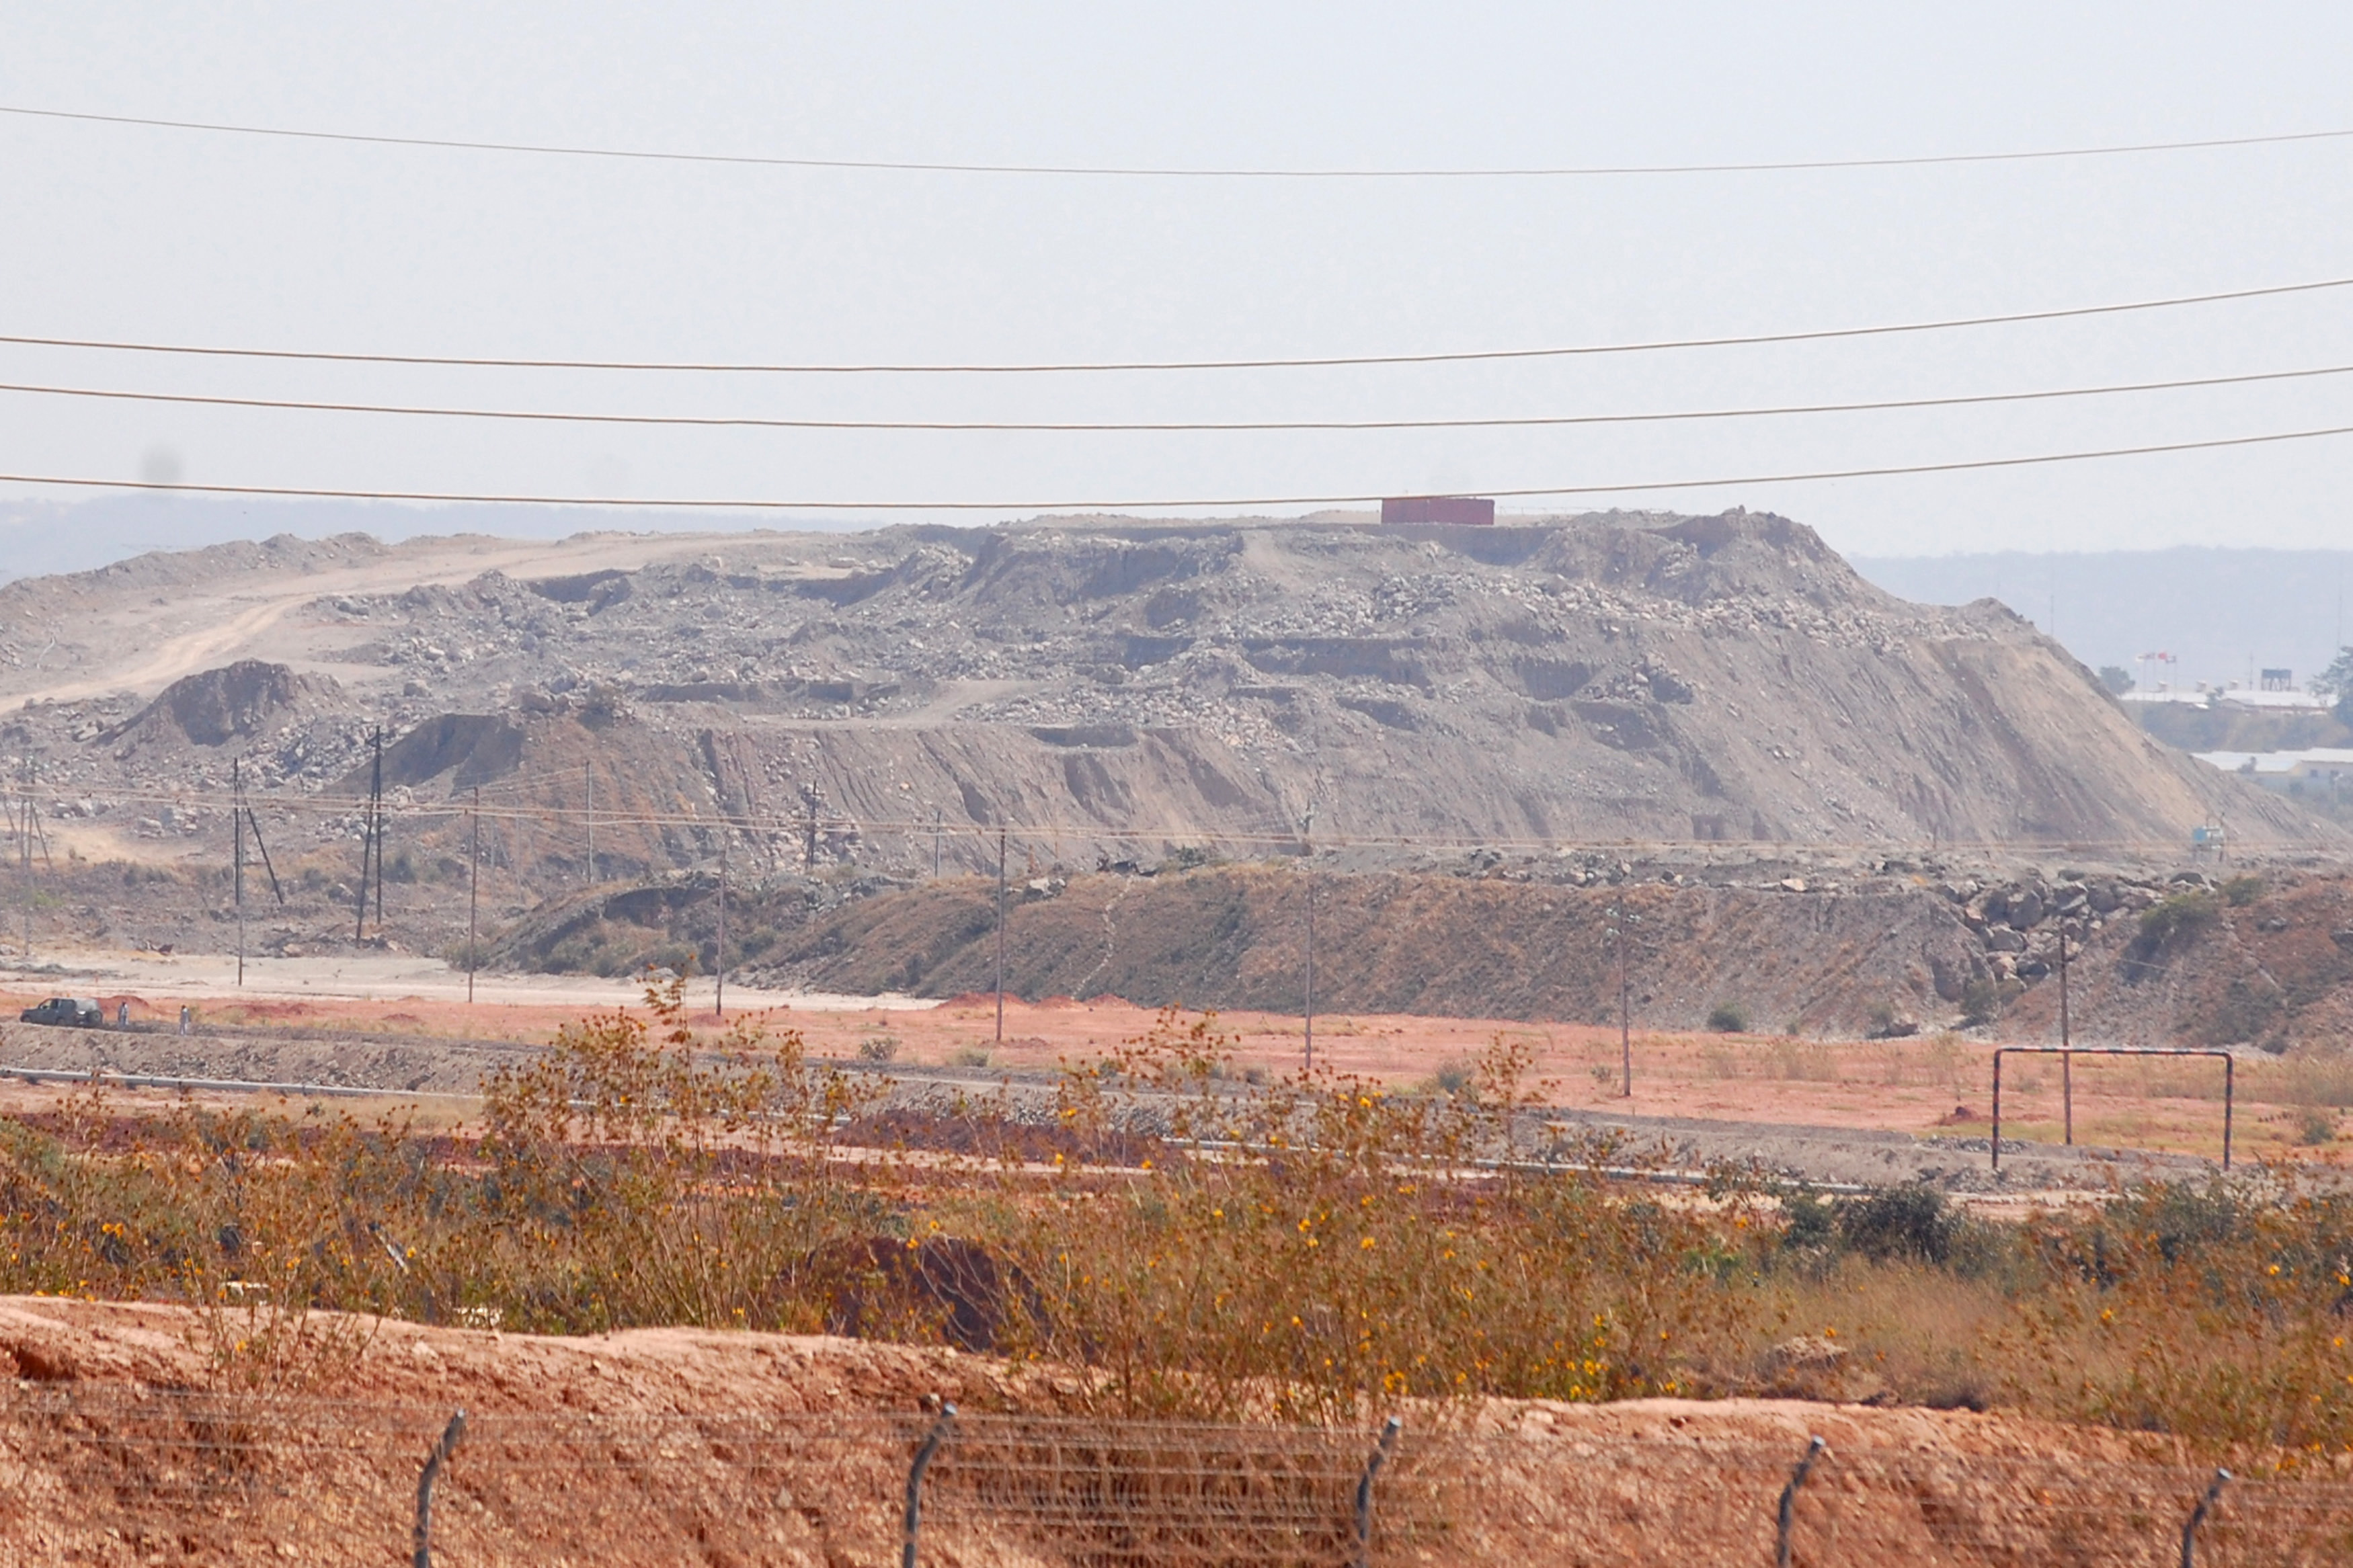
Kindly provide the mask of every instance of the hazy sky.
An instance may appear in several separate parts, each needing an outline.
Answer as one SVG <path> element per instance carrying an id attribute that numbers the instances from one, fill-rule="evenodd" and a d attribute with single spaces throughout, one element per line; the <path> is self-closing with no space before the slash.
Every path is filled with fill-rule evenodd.
<path id="1" fill-rule="evenodd" d="M 1267 182 L 789 171 L 287 142 L 0 116 L 0 332 L 386 352 L 579 357 L 934 361 L 1321 354 L 1568 343 L 1831 326 L 2071 305 L 2353 275 L 2353 141 L 2056 162 L 1857 171 L 1536 180 Z M 381 133 L 863 159 L 1335 167 L 1659 163 L 1890 156 L 2353 129 L 2353 8 L 2339 5 L 984 5 L 143 4 L 0 9 L 0 105 Z M 0 393 L 0 471 L 280 484 L 628 495 L 1037 501 L 1501 489 L 1945 460 L 2353 424 L 2353 377 L 2034 405 L 1552 432 L 1101 436 L 662 432 L 136 405 Z M 0 380 L 68 385 L 642 412 L 871 417 L 1235 418 L 1589 413 L 2009 390 L 2353 363 L 2353 289 L 2272 301 L 1869 342 L 1471 366 L 1040 378 L 709 377 L 310 366 L 0 347 Z M 1777 509 L 1865 553 L 2212 543 L 2346 544 L 2353 437 L 2284 446 L 1997 472 L 1653 493 L 1621 504 Z"/>

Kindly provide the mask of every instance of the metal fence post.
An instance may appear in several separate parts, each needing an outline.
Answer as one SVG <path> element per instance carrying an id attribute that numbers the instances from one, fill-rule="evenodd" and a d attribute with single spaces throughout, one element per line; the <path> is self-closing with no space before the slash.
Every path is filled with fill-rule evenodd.
<path id="1" fill-rule="evenodd" d="M 461 1408 L 454 1413 L 439 1439 L 429 1451 L 420 1473 L 414 1532 L 413 1568 L 431 1568 L 430 1532 L 433 1493 L 438 1473 L 463 1436 L 466 1415 Z"/>
<path id="2" fill-rule="evenodd" d="M 2221 1053 L 2225 1063 L 2225 1108 L 2222 1152 L 2222 1170 L 2227 1173 L 2232 1167 L 2235 1078 L 2235 1058 L 2228 1053 Z"/>
<path id="3" fill-rule="evenodd" d="M 1356 1530 L 1356 1551 L 1353 1561 L 1354 1568 L 1369 1568 L 1374 1482 L 1392 1451 L 1401 1429 L 1401 1419 L 1392 1415 L 1386 1423 L 1361 1476 L 1356 1493 L 1355 1522 Z"/>
<path id="4" fill-rule="evenodd" d="M 2195 1568 L 2195 1533 L 2218 1500 L 2224 1487 L 2232 1479 L 2229 1469 L 2218 1468 L 2203 1495 L 2195 1506 L 2182 1530 L 2180 1563 L 2182 1568 Z"/>
<path id="5" fill-rule="evenodd" d="M 1808 1479 L 1811 1468 L 1826 1446 L 1825 1439 L 1817 1435 L 1811 1437 L 1808 1450 L 1793 1469 L 1790 1479 L 1780 1494 L 1778 1512 L 1777 1568 L 1788 1568 L 1791 1561 L 1791 1537 L 1794 1521 L 1794 1510 L 1797 1494 Z"/>
<path id="6" fill-rule="evenodd" d="M 902 1568 L 916 1568 L 920 1526 L 921 1485 L 927 1468 L 953 1426 L 957 1412 L 954 1403 L 943 1403 L 939 1418 L 917 1450 L 912 1463 L 906 1486 L 902 1531 Z"/>

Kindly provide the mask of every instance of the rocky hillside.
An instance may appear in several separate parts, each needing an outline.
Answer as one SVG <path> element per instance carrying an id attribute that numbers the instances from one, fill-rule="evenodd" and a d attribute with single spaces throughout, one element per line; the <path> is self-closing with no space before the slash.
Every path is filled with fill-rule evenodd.
<path id="1" fill-rule="evenodd" d="M 2353 879 L 2335 870 L 2195 868 L 2129 874 L 2071 868 L 1991 877 L 1937 863 L 1886 859 L 1846 866 L 1630 864 L 1598 856 L 1513 860 L 1479 854 L 1436 871 L 1351 873 L 1257 863 L 1139 873 L 1017 874 L 1008 884 L 1006 989 L 1028 1000 L 1111 995 L 1143 1005 L 1295 1013 L 1305 1005 L 1308 897 L 1315 899 L 1315 992 L 1319 1011 L 1611 1023 L 1619 1016 L 1614 929 L 1626 911 L 1631 1015 L 1645 1026 L 1694 1030 L 1735 1014 L 1754 1029 L 1794 1035 L 1894 1037 L 1984 1026 L 2009 1038 L 2057 1037 L 2059 934 L 2068 932 L 2073 1038 L 2085 1043 L 2339 1049 L 2353 1016 Z M 994 988 L 997 923 L 994 879 L 954 875 L 903 889 L 800 879 L 730 896 L 729 966 L 737 978 L 766 985 L 945 998 Z M 716 881 L 705 875 L 557 898 L 503 927 L 491 959 L 506 968 L 630 974 L 650 964 L 709 972 L 717 960 Z"/>
<path id="2" fill-rule="evenodd" d="M 385 723 L 403 803 L 448 801 L 481 785 L 523 815 L 501 841 L 528 879 L 587 876 L 583 811 L 595 795 L 600 872 L 659 871 L 712 857 L 723 817 L 747 868 L 849 864 L 886 872 L 991 865 L 1000 826 L 1020 858 L 1080 867 L 1157 858 L 1181 848 L 1293 853 L 1312 809 L 1314 842 L 1371 852 L 1630 841 L 1758 846 L 2075 847 L 2076 853 L 2177 853 L 2196 825 L 2221 820 L 2244 847 L 2337 846 L 2338 830 L 2207 771 L 2142 735 L 2064 652 L 1999 605 L 1917 607 L 1868 586 L 1801 524 L 1737 510 L 1712 518 L 1609 514 L 1500 528 L 1384 528 L 1358 519 L 1169 524 L 1057 519 L 1011 528 L 668 540 L 575 575 L 460 574 L 425 547 L 340 541 L 227 547 L 0 588 L 0 689 L 50 693 L 8 718 L 0 752 L 39 753 L 44 775 L 98 823 L 155 817 L 130 796 L 218 786 L 233 756 L 278 801 L 343 797 L 357 785 L 369 727 Z M 140 669 L 177 668 L 201 650 L 285 649 L 286 677 L 236 680 L 259 695 L 233 715 L 205 691 L 105 690 L 103 627 L 130 603 L 203 593 L 228 606 Z M 227 589 L 267 572 L 277 597 L 249 611 Z M 303 818 L 320 846 L 349 835 L 347 814 Z M 397 592 L 329 591 L 405 570 L 417 582 Z M 195 798 L 174 819 L 202 837 L 207 805 Z M 583 537 L 581 561 L 617 559 L 612 540 Z M 485 559 L 496 542 L 450 541 L 444 552 Z M 44 688 L 37 663 L 82 673 Z M 52 631 L 39 618 L 60 605 L 76 615 Z"/>

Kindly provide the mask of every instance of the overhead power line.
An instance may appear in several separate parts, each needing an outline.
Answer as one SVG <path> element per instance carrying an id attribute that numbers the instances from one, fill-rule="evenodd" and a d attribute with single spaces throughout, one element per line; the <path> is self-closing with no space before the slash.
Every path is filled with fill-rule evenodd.
<path id="1" fill-rule="evenodd" d="M 1190 360 L 1021 363 L 782 363 L 631 361 L 415 354 L 259 348 L 0 333 L 0 343 L 100 351 L 265 360 L 456 367 L 729 374 L 998 374 L 1329 368 L 1562 358 L 1855 339 L 2083 318 L 2324 291 L 2353 286 L 2353 276 L 2112 303 L 1862 326 L 1550 347 L 1375 354 Z"/>
<path id="2" fill-rule="evenodd" d="M 1969 406 L 2270 383 L 2353 374 L 2353 364 L 2003 393 L 1676 411 L 1585 415 L 1345 420 L 1164 421 L 876 420 L 754 416 L 617 414 L 329 401 L 95 388 L 0 382 L 0 393 L 253 409 L 651 426 L 922 432 L 1155 433 L 1334 432 L 1598 426 Z"/>
<path id="3" fill-rule="evenodd" d="M 1303 181 L 1609 178 L 1877 169 L 2052 161 L 2327 142 L 2353 138 L 2353 130 L 2338 129 L 2230 137 L 1980 153 L 1720 163 L 1464 167 L 1345 168 L 996 163 L 737 154 L 351 132 L 0 105 L 0 114 L 36 119 L 243 136 L 366 145 L 627 161 L 839 171 L 998 175 Z"/>
<path id="4" fill-rule="evenodd" d="M 573 495 L 410 490 L 137 480 L 0 472 L 0 483 L 188 493 L 464 504 L 512 504 L 702 510 L 1080 512 L 1339 505 L 1374 502 L 1398 491 L 1240 497 L 1043 500 L 900 500 L 583 497 Z M 2080 461 L 2278 444 L 2353 434 L 2353 425 L 2279 432 L 1999 458 L 1685 479 L 1510 488 L 1478 487 L 1464 491 L 1499 500 L 1649 492 L 2008 468 Z"/>
<path id="5" fill-rule="evenodd" d="M 1126 842 L 1205 842 L 1290 848 L 1303 842 L 1297 827 L 1274 826 L 1205 827 L 1196 820 L 1113 824 L 1049 820 L 1016 823 L 828 812 L 815 818 L 819 833 L 945 837 L 988 842 L 1008 833 L 1016 843 L 1060 838 Z M 436 802 L 384 802 L 383 816 L 412 824 L 468 819 L 572 830 L 582 826 L 668 828 L 799 837 L 812 821 L 806 813 L 735 809 L 711 814 L 532 803 L 477 806 L 462 797 Z M 1427 831 L 1349 832 L 1327 825 L 1314 836 L 1322 847 L 1473 848 L 1612 851 L 1724 847 L 1723 840 Z M 366 795 L 263 793 L 248 797 L 273 815 L 352 820 L 367 809 Z M 103 792 L 118 805 L 155 805 L 227 810 L 236 797 L 217 788 L 144 788 Z M 1923 840 L 1883 839 L 1769 841 L 1783 847 L 1821 851 L 1886 850 Z M 11 799 L 62 805 L 90 794 L 45 784 L 5 791 Z M 2071 847 L 2171 850 L 2173 839 L 2068 840 Z M 1937 837 L 1932 846 L 1947 853 L 2015 848 L 2014 843 Z M 562 785 L 576 770 L 519 776 L 515 786 Z"/>

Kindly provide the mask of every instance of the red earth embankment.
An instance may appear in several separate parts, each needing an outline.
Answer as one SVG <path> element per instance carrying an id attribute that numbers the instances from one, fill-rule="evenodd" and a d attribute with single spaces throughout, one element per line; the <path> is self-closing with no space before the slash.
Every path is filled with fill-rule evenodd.
<path id="1" fill-rule="evenodd" d="M 793 1563 L 834 1568 L 896 1560 L 900 1504 L 910 1452 L 936 1419 L 921 1402 L 944 1394 L 965 1413 L 926 1484 L 925 1560 L 954 1563 L 1177 1563 L 1242 1550 L 1259 1561 L 1315 1561 L 1349 1547 L 1349 1495 L 1370 1435 L 1121 1423 L 1084 1410 L 1083 1384 L 1070 1373 L 939 1351 L 836 1340 L 667 1328 L 565 1340 L 316 1316 L 282 1367 L 301 1378 L 269 1396 L 199 1392 L 264 1367 L 269 1335 L 294 1330 L 267 1314 L 13 1298 L 0 1300 L 1 1562 L 381 1564 L 407 1558 L 419 1463 L 452 1410 L 465 1408 L 470 1426 L 440 1481 L 434 1521 L 438 1561 L 465 1565 Z M 2166 1556 L 2206 1474 L 2158 1439 L 1983 1415 L 1781 1401 L 1648 1400 L 1605 1406 L 1506 1401 L 1446 1414 L 1408 1409 L 1406 1436 L 1379 1489 L 1377 1561 L 1631 1563 L 1770 1562 L 1778 1495 L 1812 1435 L 1829 1446 L 1796 1505 L 1799 1563 L 2122 1564 Z M 2250 1480 L 2229 1493 L 2209 1531 L 2216 1562 L 2319 1563 L 2345 1546 L 2342 1489 Z"/>

